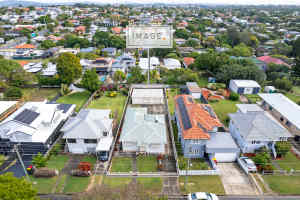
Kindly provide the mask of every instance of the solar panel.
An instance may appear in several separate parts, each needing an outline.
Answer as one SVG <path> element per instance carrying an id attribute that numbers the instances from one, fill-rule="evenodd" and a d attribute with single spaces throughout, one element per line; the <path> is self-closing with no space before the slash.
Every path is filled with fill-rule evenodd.
<path id="1" fill-rule="evenodd" d="M 197 122 L 197 126 L 203 130 L 205 132 L 207 132 L 207 129 L 202 126 L 199 122 Z"/>
<path id="2" fill-rule="evenodd" d="M 14 120 L 27 124 L 31 124 L 40 114 L 31 110 L 27 109 L 25 109 L 15 117 Z"/>
<path id="3" fill-rule="evenodd" d="M 59 104 L 57 107 L 57 109 L 64 111 L 62 112 L 64 113 L 69 112 L 67 111 L 71 108 L 72 104 Z"/>
<path id="4" fill-rule="evenodd" d="M 185 105 L 183 99 L 183 97 L 178 97 L 176 101 L 178 105 L 180 111 L 182 123 L 183 123 L 184 129 L 185 130 L 192 128 L 192 124 L 191 124 L 189 116 Z"/>
<path id="5" fill-rule="evenodd" d="M 204 105 L 204 109 L 209 113 L 211 117 L 216 119 L 216 115 L 215 114 L 211 107 Z"/>

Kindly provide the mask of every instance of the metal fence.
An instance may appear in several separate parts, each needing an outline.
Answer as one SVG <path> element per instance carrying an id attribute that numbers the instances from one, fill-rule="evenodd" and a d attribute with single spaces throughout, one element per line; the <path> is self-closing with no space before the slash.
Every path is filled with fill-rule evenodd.
<path id="1" fill-rule="evenodd" d="M 217 169 L 213 170 L 179 170 L 179 175 L 182 176 L 187 176 L 185 175 L 189 176 L 204 175 L 220 175 L 220 171 Z"/>
<path id="2" fill-rule="evenodd" d="M 290 169 L 292 170 L 287 171 L 289 170 L 280 170 L 266 171 L 262 171 L 262 174 L 265 175 L 276 175 L 291 176 L 300 176 L 300 170 L 296 170 Z"/>

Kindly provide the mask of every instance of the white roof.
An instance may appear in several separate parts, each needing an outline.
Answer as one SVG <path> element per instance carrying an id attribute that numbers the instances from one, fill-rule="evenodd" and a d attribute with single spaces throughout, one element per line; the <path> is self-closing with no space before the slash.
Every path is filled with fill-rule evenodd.
<path id="1" fill-rule="evenodd" d="M 140 58 L 139 62 L 139 66 L 141 69 L 148 70 L 148 58 Z M 150 69 L 154 69 L 155 66 L 159 66 L 160 64 L 159 59 L 156 57 L 151 57 L 150 60 Z"/>
<path id="2" fill-rule="evenodd" d="M 35 73 L 40 71 L 41 69 L 42 71 L 42 67 L 43 67 L 41 62 L 37 63 L 29 63 L 25 65 L 23 66 L 25 67 L 23 67 L 25 71 L 32 73 Z"/>
<path id="3" fill-rule="evenodd" d="M 169 69 L 173 69 L 180 68 L 181 66 L 181 64 L 179 60 L 171 58 L 168 58 L 163 60 L 164 62 L 164 66 Z"/>
<path id="4" fill-rule="evenodd" d="M 163 98 L 163 89 L 133 89 L 132 96 L 132 98 Z"/>
<path id="5" fill-rule="evenodd" d="M 261 107 L 256 104 L 236 104 L 236 105 L 240 111 L 244 113 L 251 112 L 257 112 L 264 111 Z"/>
<path id="6" fill-rule="evenodd" d="M 271 106 L 276 110 L 291 123 L 297 127 L 299 130 L 300 128 L 300 106 L 298 105 L 282 94 L 280 93 L 259 93 L 258 95 Z"/>
<path id="7" fill-rule="evenodd" d="M 44 102 L 27 102 L 20 108 L 4 120 L 0 125 L 0 136 L 3 138 L 7 138 L 14 142 L 38 142 L 45 143 L 62 121 L 66 120 L 72 113 L 75 108 L 75 105 L 72 105 L 64 111 L 63 109 L 59 109 L 58 106 L 61 104 L 47 104 L 45 100 Z M 26 109 L 39 114 L 32 122 L 28 123 L 23 123 L 15 119 L 18 115 Z"/>
<path id="8" fill-rule="evenodd" d="M 13 106 L 18 102 L 16 101 L 0 101 L 0 115 L 5 112 L 10 108 Z"/>
<path id="9" fill-rule="evenodd" d="M 97 143 L 96 151 L 109 151 L 113 141 L 113 137 L 108 136 L 108 137 L 101 138 L 98 144 Z"/>
<path id="10" fill-rule="evenodd" d="M 233 82 L 239 87 L 259 87 L 259 88 L 261 87 L 256 81 L 252 80 L 230 80 Z"/>
<path id="11" fill-rule="evenodd" d="M 42 70 L 42 75 L 47 76 L 53 76 L 57 73 L 56 64 L 54 64 L 50 62 L 49 62 L 47 66 L 48 67 Z"/>

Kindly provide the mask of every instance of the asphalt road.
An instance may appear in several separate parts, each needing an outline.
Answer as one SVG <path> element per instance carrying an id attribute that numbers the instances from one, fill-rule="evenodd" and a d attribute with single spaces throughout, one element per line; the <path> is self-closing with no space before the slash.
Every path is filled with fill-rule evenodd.
<path id="1" fill-rule="evenodd" d="M 300 196 L 223 196 L 218 198 L 221 200 L 300 200 Z"/>

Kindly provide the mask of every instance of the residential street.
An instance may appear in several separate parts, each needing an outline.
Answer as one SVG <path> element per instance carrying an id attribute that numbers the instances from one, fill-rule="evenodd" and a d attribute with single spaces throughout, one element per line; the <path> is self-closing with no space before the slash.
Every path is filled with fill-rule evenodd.
<path id="1" fill-rule="evenodd" d="M 219 197 L 220 200 L 293 200 L 295 199 L 299 200 L 300 198 L 300 196 L 222 196 L 224 197 Z"/>

